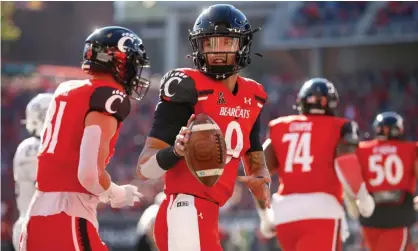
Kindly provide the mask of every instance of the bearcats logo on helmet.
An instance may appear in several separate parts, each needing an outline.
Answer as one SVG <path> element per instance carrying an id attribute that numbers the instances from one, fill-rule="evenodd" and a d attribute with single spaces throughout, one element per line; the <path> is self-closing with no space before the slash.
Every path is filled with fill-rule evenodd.
<path id="1" fill-rule="evenodd" d="M 117 112 L 116 110 L 112 110 L 112 106 L 115 101 L 118 100 L 121 102 L 119 103 L 123 103 L 124 97 L 125 99 L 127 95 L 123 93 L 124 92 L 118 90 L 114 90 L 112 93 L 113 95 L 107 99 L 106 103 L 105 104 L 105 108 L 108 113 L 113 114 Z"/>
<path id="2" fill-rule="evenodd" d="M 121 38 L 118 41 L 117 45 L 118 49 L 122 52 L 126 52 L 125 45 L 126 41 L 129 40 L 132 44 L 134 41 L 135 35 L 130 33 L 123 33 Z"/>

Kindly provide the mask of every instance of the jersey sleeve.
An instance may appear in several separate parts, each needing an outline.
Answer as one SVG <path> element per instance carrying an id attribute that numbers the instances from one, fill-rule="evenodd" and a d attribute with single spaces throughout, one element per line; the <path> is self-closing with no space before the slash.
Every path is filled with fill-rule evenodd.
<path id="1" fill-rule="evenodd" d="M 260 140 L 260 136 L 259 136 L 261 128 L 261 118 L 262 108 L 264 105 L 266 101 L 267 95 L 262 85 L 255 81 L 252 81 L 255 87 L 254 96 L 254 97 L 257 102 L 257 104 L 260 109 L 260 111 L 250 133 L 250 148 L 247 152 L 262 151 L 263 149 L 262 144 Z"/>
<path id="2" fill-rule="evenodd" d="M 260 133 L 261 121 L 260 123 L 261 111 L 254 124 L 250 133 L 250 149 L 246 152 L 263 151 L 262 142 L 261 144 L 259 133 Z"/>
<path id="3" fill-rule="evenodd" d="M 254 81 L 255 86 L 256 84 L 256 88 L 255 92 L 254 97 L 258 104 L 256 104 L 260 107 L 264 106 L 267 100 L 267 94 L 263 86 L 259 83 Z"/>
<path id="4" fill-rule="evenodd" d="M 176 137 L 182 126 L 186 126 L 188 120 L 194 112 L 194 106 L 197 102 L 198 93 L 195 87 L 195 83 L 193 79 L 185 73 L 179 70 L 174 70 L 169 72 L 162 78 L 160 88 L 160 100 L 155 109 L 154 118 L 151 130 L 148 136 L 159 139 L 170 145 L 173 145 Z"/>
<path id="5" fill-rule="evenodd" d="M 270 140 L 270 141 L 272 145 L 276 144 L 277 133 L 277 129 L 279 122 L 279 118 L 276 118 L 276 119 L 269 121 L 268 125 L 267 126 L 266 136 L 266 140 Z"/>
<path id="6" fill-rule="evenodd" d="M 90 97 L 89 107 L 89 111 L 95 111 L 107 114 L 116 118 L 118 122 L 122 122 L 128 115 L 130 111 L 131 106 L 129 98 L 126 93 L 115 88 L 107 86 L 103 86 L 96 88 L 93 92 Z"/>
<path id="7" fill-rule="evenodd" d="M 191 105 L 195 105 L 198 100 L 198 95 L 193 78 L 189 76 L 184 72 L 180 70 L 174 70 L 165 74 L 161 80 L 160 91 L 160 98 L 161 100 L 173 103 L 187 103 Z"/>

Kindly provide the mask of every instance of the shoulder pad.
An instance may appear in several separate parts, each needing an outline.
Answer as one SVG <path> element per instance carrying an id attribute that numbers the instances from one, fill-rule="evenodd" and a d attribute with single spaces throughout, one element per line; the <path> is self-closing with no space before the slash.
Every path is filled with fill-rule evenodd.
<path id="1" fill-rule="evenodd" d="M 124 92 L 117 89 L 113 87 L 106 86 L 102 86 L 95 89 L 91 95 L 89 105 L 89 111 L 96 111 L 108 114 L 116 118 L 121 123 L 128 115 L 130 111 L 131 104 L 128 96 Z"/>
<path id="2" fill-rule="evenodd" d="M 198 95 L 193 78 L 188 75 L 181 69 L 176 69 L 166 73 L 161 80 L 160 91 L 160 99 L 168 102 L 183 103 L 187 103 L 196 104 L 197 102 Z"/>
<path id="3" fill-rule="evenodd" d="M 287 115 L 289 116 L 285 116 L 279 117 L 275 119 L 270 121 L 269 123 L 269 127 L 273 127 L 279 124 L 288 124 L 296 120 L 303 121 L 307 119 L 305 116 L 297 115 Z"/>
<path id="4" fill-rule="evenodd" d="M 359 144 L 359 148 L 363 148 L 367 146 L 368 145 L 368 141 L 360 141 Z"/>
<path id="5" fill-rule="evenodd" d="M 40 145 L 40 141 L 39 139 L 34 137 L 30 137 L 22 141 L 17 148 L 15 156 L 15 160 L 19 160 L 31 158 L 37 159 L 37 155 Z"/>
<path id="6" fill-rule="evenodd" d="M 254 80 L 249 78 L 241 77 L 242 79 L 243 80 L 251 86 L 250 88 L 253 88 L 254 92 L 254 98 L 262 105 L 264 105 L 266 103 L 267 99 L 267 94 L 265 90 L 263 85 Z"/>
<path id="7" fill-rule="evenodd" d="M 351 144 L 358 145 L 359 143 L 359 129 L 358 124 L 354 121 L 347 121 L 347 122 L 343 124 L 341 128 L 340 137 L 344 139 L 346 143 Z"/>
<path id="8" fill-rule="evenodd" d="M 281 117 L 274 119 L 269 122 L 268 125 L 269 128 L 273 127 L 282 122 Z"/>

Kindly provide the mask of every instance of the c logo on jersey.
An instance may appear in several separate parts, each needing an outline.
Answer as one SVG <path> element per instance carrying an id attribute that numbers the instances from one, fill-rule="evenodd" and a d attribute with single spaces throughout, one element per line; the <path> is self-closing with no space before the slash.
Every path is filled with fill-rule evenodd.
<path id="1" fill-rule="evenodd" d="M 112 110 L 112 106 L 115 101 L 116 100 L 120 100 L 120 102 L 121 104 L 126 96 L 127 95 L 118 90 L 114 90 L 112 93 L 113 95 L 109 98 L 108 99 L 105 104 L 105 108 L 108 113 L 112 114 L 116 113 L 116 110 Z"/>
<path id="2" fill-rule="evenodd" d="M 119 40 L 117 44 L 118 49 L 122 52 L 126 52 L 125 45 L 126 41 L 129 40 L 130 40 L 133 44 L 135 35 L 130 33 L 123 33 L 121 38 Z"/>
<path id="3" fill-rule="evenodd" d="M 163 95 L 170 98 L 174 96 L 175 94 L 175 92 L 171 93 L 169 92 L 169 88 L 171 83 L 174 82 L 177 84 L 181 84 L 180 83 L 183 79 L 187 78 L 187 75 L 185 73 L 177 71 L 173 71 L 164 76 L 162 80 L 162 84 L 164 85 L 163 91 Z"/>

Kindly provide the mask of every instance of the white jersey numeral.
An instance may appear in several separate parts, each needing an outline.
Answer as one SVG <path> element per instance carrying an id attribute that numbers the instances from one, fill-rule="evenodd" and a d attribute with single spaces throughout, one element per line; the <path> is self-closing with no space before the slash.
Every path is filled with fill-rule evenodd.
<path id="1" fill-rule="evenodd" d="M 45 119 L 43 132 L 41 137 L 42 141 L 39 153 L 44 153 L 47 148 L 47 153 L 54 153 L 55 148 L 58 142 L 58 137 L 62 119 L 67 103 L 68 102 L 62 101 L 59 102 L 58 111 L 57 110 L 56 100 L 52 100 Z M 56 114 L 54 126 L 52 125 L 52 121 L 55 115 Z"/>
<path id="2" fill-rule="evenodd" d="M 231 121 L 228 125 L 225 134 L 225 139 L 227 151 L 226 165 L 227 164 L 231 161 L 232 157 L 235 158 L 239 158 L 242 150 L 243 148 L 243 133 L 239 123 L 236 121 Z M 237 140 L 236 139 L 236 144 L 234 148 L 232 148 L 232 137 L 235 133 L 236 134 Z"/>
<path id="3" fill-rule="evenodd" d="M 288 173 L 293 172 L 293 164 L 302 164 L 302 172 L 311 172 L 311 165 L 313 161 L 314 157 L 310 154 L 311 144 L 311 133 L 307 132 L 302 133 L 285 133 L 282 139 L 282 142 L 289 142 L 288 150 L 285 163 L 285 167 L 284 171 Z"/>
<path id="4" fill-rule="evenodd" d="M 389 154 L 383 161 L 383 156 L 380 154 L 370 155 L 368 165 L 369 163 L 369 171 L 370 171 L 376 174 L 375 178 L 369 180 L 370 185 L 374 186 L 378 186 L 382 184 L 385 180 L 391 185 L 396 185 L 400 182 L 403 177 L 404 171 L 404 167 L 402 162 L 400 158 L 397 154 Z"/>

